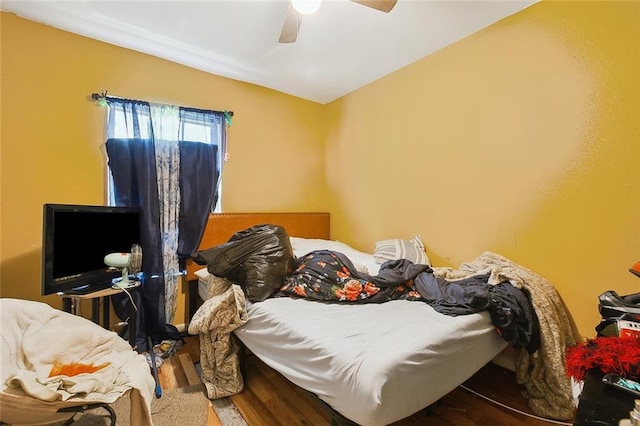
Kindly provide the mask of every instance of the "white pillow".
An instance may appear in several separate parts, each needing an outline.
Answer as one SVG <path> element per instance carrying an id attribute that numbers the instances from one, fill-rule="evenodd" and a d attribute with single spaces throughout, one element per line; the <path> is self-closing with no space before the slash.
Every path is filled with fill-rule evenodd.
<path id="1" fill-rule="evenodd" d="M 410 240 L 396 239 L 392 239 L 377 241 L 374 256 L 376 262 L 383 263 L 389 260 L 406 259 L 416 264 L 431 265 L 427 255 L 420 234 Z"/>
<path id="2" fill-rule="evenodd" d="M 342 253 L 350 259 L 357 271 L 374 275 L 378 274 L 379 266 L 375 261 L 372 254 L 359 251 L 344 243 L 335 240 L 311 239 L 296 237 L 289 237 L 295 256 L 299 257 L 316 250 L 328 250 Z"/>
<path id="3" fill-rule="evenodd" d="M 207 283 L 207 293 L 206 291 L 207 300 L 210 298 L 223 293 L 229 286 L 233 285 L 233 282 L 223 277 L 219 277 L 209 273 L 207 268 L 202 268 L 195 272 L 199 279 L 200 279 Z"/>
<path id="4" fill-rule="evenodd" d="M 319 250 L 328 250 L 340 252 L 346 254 L 348 253 L 356 250 L 346 244 L 339 241 L 319 239 L 311 239 L 296 237 L 290 237 L 290 240 L 295 256 L 298 257 L 302 256 L 312 251 Z"/>
<path id="5" fill-rule="evenodd" d="M 195 274 L 198 278 L 203 279 L 207 278 L 210 274 L 207 269 L 208 268 L 203 268 L 196 271 Z"/>

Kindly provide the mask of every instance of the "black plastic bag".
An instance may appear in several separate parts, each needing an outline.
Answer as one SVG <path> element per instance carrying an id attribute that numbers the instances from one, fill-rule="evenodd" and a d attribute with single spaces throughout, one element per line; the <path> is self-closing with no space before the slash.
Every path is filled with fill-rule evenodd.
<path id="1" fill-rule="evenodd" d="M 201 265 L 207 265 L 207 269 L 210 273 L 219 277 L 224 277 L 240 285 L 251 302 L 263 301 L 277 292 L 283 284 L 285 277 L 292 273 L 296 265 L 296 260 L 286 230 L 279 226 L 268 224 L 262 224 L 235 233 L 228 242 L 215 247 L 197 252 L 192 256 L 195 262 Z"/>

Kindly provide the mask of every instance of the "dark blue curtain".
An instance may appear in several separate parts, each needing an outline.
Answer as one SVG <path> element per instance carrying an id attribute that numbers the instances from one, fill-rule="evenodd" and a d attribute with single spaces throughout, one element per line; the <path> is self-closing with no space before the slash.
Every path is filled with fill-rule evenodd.
<path id="1" fill-rule="evenodd" d="M 138 303 L 137 328 L 136 344 L 141 352 L 146 349 L 146 336 L 150 335 L 155 342 L 166 338 L 164 299 L 164 276 L 159 219 L 159 204 L 156 180 L 155 155 L 154 143 L 150 140 L 134 139 L 108 139 L 106 145 L 108 165 L 112 175 L 113 183 L 112 189 L 115 205 L 139 207 L 141 211 L 141 244 L 143 248 L 143 286 L 137 293 L 141 294 L 142 303 Z M 126 313 L 127 295 L 118 295 L 113 298 L 115 308 L 120 307 Z"/>
<path id="2" fill-rule="evenodd" d="M 147 350 L 147 335 L 156 343 L 166 339 L 180 339 L 176 328 L 166 323 L 165 304 L 165 289 L 158 188 L 157 180 L 155 147 L 149 103 L 116 98 L 106 98 L 109 105 L 109 137 L 106 143 L 106 148 L 112 181 L 112 203 L 119 206 L 138 206 L 142 211 L 141 242 L 143 249 L 143 284 L 134 295 L 139 299 L 138 306 L 136 342 L 139 351 Z M 179 174 L 180 208 L 178 223 L 178 256 L 184 261 L 196 250 L 200 242 L 208 216 L 219 194 L 218 188 L 221 164 L 220 153 L 224 152 L 225 134 L 225 113 L 187 108 L 180 108 L 181 137 L 178 143 L 180 162 Z M 127 295 L 118 295 L 114 298 L 114 307 L 121 318 L 127 313 Z M 189 134 L 199 137 L 198 142 L 183 140 Z M 187 130 L 188 126 L 197 132 L 191 133 Z M 121 133 L 126 133 L 129 138 L 122 138 Z"/>
<path id="3" fill-rule="evenodd" d="M 181 197 L 179 221 L 178 255 L 182 262 L 189 258 L 197 249 L 203 234 L 208 216 L 216 200 L 218 176 L 217 168 L 218 146 L 196 142 L 183 142 L 179 142 L 180 156 L 180 171 L 179 178 Z"/>

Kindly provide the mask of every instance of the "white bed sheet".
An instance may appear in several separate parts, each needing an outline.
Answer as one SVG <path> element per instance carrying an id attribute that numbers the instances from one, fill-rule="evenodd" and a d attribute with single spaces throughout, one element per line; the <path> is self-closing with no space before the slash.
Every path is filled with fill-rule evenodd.
<path id="1" fill-rule="evenodd" d="M 198 294 L 201 300 L 204 301 L 208 300 L 210 298 L 209 293 L 209 274 L 206 267 L 195 272 L 195 274 L 198 278 L 198 284 L 197 286 L 198 290 Z"/>
<path id="2" fill-rule="evenodd" d="M 380 304 L 351 305 L 329 304 L 300 299 L 276 298 L 252 304 L 248 308 L 249 321 L 234 332 L 245 345 L 265 363 L 288 378 L 291 382 L 315 394 L 339 413 L 361 425 L 385 425 L 406 417 L 433 403 L 466 380 L 501 351 L 507 344 L 496 333 L 487 313 L 453 317 L 438 313 L 425 303 L 413 301 L 393 301 Z"/>
<path id="3" fill-rule="evenodd" d="M 433 403 L 462 383 L 498 354 L 508 344 L 497 334 L 487 312 L 455 317 L 440 314 L 425 303 L 414 301 L 393 301 L 380 304 L 346 305 L 287 298 L 274 298 L 248 305 L 248 322 L 234 332 L 242 342 L 266 364 L 298 386 L 315 394 L 339 413 L 360 425 L 369 426 L 385 425 L 409 416 Z M 325 248 L 345 253 L 355 263 L 366 266 L 373 275 L 379 268 L 371 255 L 354 250 L 336 241 L 334 246 Z M 324 241 L 296 241 L 292 238 L 295 253 L 299 256 L 315 249 L 314 245 Z M 205 300 L 207 292 L 206 269 L 199 274 L 199 293 Z"/>

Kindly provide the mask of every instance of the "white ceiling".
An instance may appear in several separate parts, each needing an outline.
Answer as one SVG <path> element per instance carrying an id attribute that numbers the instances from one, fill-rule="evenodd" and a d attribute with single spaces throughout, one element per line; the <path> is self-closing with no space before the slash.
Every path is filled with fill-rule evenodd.
<path id="1" fill-rule="evenodd" d="M 303 18 L 297 42 L 292 44 L 279 44 L 278 40 L 288 5 L 286 0 L 266 0 L 258 1 L 238 0 L 164 1 L 142 0 L 117 1 L 111 0 L 2 0 L 0 6 L 2 10 L 61 29 L 159 57 L 218 75 L 263 86 L 320 103 L 327 103 L 413 62 L 531 5 L 536 0 L 479 0 L 463 1 L 399 0 L 393 10 L 388 14 L 345 0 L 325 0 L 317 13 Z"/>

